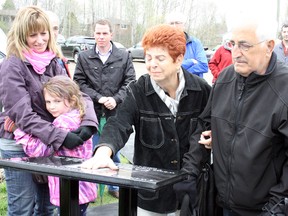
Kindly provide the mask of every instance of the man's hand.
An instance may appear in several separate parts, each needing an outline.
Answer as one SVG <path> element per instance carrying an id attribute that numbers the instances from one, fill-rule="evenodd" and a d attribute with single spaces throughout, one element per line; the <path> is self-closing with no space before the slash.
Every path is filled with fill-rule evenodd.
<path id="1" fill-rule="evenodd" d="M 107 109 L 112 110 L 116 107 L 117 104 L 114 98 L 112 97 L 107 97 L 108 99 L 104 104 L 104 105 Z"/>
<path id="2" fill-rule="evenodd" d="M 198 61 L 196 59 L 192 59 L 192 61 L 194 64 L 198 64 Z"/>
<path id="3" fill-rule="evenodd" d="M 108 101 L 108 97 L 101 97 L 98 101 L 98 103 L 103 104 Z"/>
<path id="4" fill-rule="evenodd" d="M 103 104 L 107 109 L 112 110 L 117 106 L 117 104 L 114 98 L 112 97 L 101 97 L 98 101 L 98 103 Z"/>
<path id="5" fill-rule="evenodd" d="M 115 164 L 111 158 L 112 152 L 112 151 L 109 147 L 105 146 L 100 146 L 96 151 L 95 155 L 91 158 L 84 162 L 81 166 L 81 168 L 88 169 L 94 169 L 105 168 L 105 167 L 109 168 L 113 170 L 118 170 L 118 168 Z"/>
<path id="6" fill-rule="evenodd" d="M 200 141 L 199 139 L 198 143 L 204 145 L 206 149 L 211 149 L 212 147 L 212 134 L 211 130 L 207 131 L 202 132 L 201 136 L 200 137 Z"/>
<path id="7" fill-rule="evenodd" d="M 79 128 L 73 131 L 70 132 L 77 135 L 84 141 L 86 141 L 94 135 L 97 131 L 96 127 L 92 126 L 80 126 Z"/>

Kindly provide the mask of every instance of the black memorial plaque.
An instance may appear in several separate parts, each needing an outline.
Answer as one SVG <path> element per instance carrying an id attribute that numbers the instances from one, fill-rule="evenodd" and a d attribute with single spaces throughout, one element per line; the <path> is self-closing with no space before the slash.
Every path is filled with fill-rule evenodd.
<path id="1" fill-rule="evenodd" d="M 167 185 L 180 181 L 185 178 L 185 174 L 169 170 L 166 170 L 149 167 L 145 167 L 127 164 L 117 164 L 120 170 L 112 170 L 108 168 L 104 168 L 93 170 L 85 169 L 81 168 L 81 164 L 84 160 L 83 159 L 57 156 L 49 156 L 51 157 L 24 158 L 0 159 L 0 167 L 7 167 L 24 170 L 40 174 L 53 175 L 68 179 L 84 180 L 94 182 L 106 184 L 112 184 L 130 188 L 156 190 Z"/>

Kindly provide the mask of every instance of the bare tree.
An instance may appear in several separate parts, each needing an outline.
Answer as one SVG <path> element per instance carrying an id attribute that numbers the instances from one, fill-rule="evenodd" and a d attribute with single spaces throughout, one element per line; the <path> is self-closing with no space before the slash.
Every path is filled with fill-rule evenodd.
<path id="1" fill-rule="evenodd" d="M 141 40 L 146 29 L 157 24 L 164 23 L 168 13 L 175 11 L 181 11 L 187 18 L 186 27 L 187 33 L 194 35 L 209 46 L 219 42 L 217 42 L 217 38 L 220 33 L 224 31 L 225 21 L 216 17 L 217 8 L 216 7 L 212 0 L 191 0 L 187 1 L 179 0 L 80 0 L 82 1 L 74 0 L 14 0 L 17 9 L 26 5 L 32 4 L 36 4 L 47 10 L 51 10 L 58 14 L 60 19 L 60 32 L 66 37 L 72 36 L 74 34 L 79 34 L 92 35 L 94 31 L 95 21 L 100 18 L 106 18 L 122 22 L 131 26 L 131 34 L 130 38 L 121 38 L 125 40 L 125 44 L 134 44 Z"/>

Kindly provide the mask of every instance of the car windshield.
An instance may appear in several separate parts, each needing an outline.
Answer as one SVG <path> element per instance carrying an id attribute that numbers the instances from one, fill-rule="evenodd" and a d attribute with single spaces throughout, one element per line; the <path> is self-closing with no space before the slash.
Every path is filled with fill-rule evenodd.
<path id="1" fill-rule="evenodd" d="M 95 39 L 93 38 L 84 38 L 85 43 L 90 44 L 95 44 Z"/>

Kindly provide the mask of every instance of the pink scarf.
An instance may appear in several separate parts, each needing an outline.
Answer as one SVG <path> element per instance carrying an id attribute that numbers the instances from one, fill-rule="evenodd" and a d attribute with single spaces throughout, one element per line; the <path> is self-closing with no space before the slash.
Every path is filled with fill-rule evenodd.
<path id="1" fill-rule="evenodd" d="M 28 60 L 37 74 L 42 74 L 45 72 L 46 68 L 46 66 L 50 64 L 51 60 L 56 56 L 53 52 L 49 51 L 46 51 L 42 53 L 38 53 L 33 50 L 30 50 L 30 52 L 23 52 L 24 55 L 27 61 Z"/>

